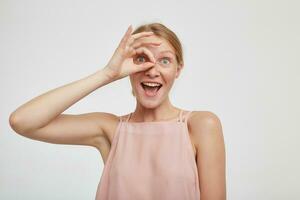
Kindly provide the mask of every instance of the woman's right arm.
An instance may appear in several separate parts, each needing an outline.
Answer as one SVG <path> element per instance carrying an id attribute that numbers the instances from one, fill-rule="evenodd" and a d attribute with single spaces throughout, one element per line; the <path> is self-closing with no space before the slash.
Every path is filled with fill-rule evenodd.
<path id="1" fill-rule="evenodd" d="M 129 74 L 145 70 L 151 67 L 155 62 L 152 54 L 146 48 L 140 47 L 143 45 L 159 45 L 159 43 L 153 41 L 145 42 L 135 42 L 135 40 L 152 35 L 152 32 L 144 32 L 131 35 L 132 27 L 130 26 L 121 41 L 113 56 L 104 68 L 84 78 L 62 86 L 49 91 L 32 99 L 19 107 L 10 115 L 9 120 L 10 125 L 14 131 L 26 137 L 33 139 L 51 143 L 64 144 L 72 144 L 85 145 L 99 147 L 99 142 L 104 135 L 104 124 L 109 120 L 115 119 L 118 116 L 103 112 L 96 112 L 76 115 L 66 114 L 60 114 L 68 108 L 95 90 L 111 82 L 125 77 Z M 152 62 L 146 62 L 141 65 L 136 65 L 133 61 L 133 57 L 138 53 L 142 53 L 147 54 Z"/>
<path id="2" fill-rule="evenodd" d="M 104 68 L 84 78 L 52 90 L 38 96 L 17 108 L 10 116 L 9 119 L 10 124 L 14 131 L 26 137 L 33 139 L 51 143 L 66 144 L 73 144 L 95 146 L 95 137 L 103 137 L 103 132 L 101 124 L 108 118 L 113 117 L 111 114 L 98 112 L 77 115 L 65 114 L 60 114 L 72 105 L 93 91 L 113 81 L 106 68 Z"/>

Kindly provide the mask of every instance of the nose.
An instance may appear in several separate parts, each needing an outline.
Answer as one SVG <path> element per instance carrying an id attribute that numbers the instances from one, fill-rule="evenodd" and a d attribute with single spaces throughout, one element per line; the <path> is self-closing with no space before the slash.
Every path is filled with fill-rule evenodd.
<path id="1" fill-rule="evenodd" d="M 146 70 L 145 74 L 148 76 L 152 77 L 156 77 L 160 75 L 159 67 L 157 63 L 154 64 L 154 65 L 147 70 Z"/>

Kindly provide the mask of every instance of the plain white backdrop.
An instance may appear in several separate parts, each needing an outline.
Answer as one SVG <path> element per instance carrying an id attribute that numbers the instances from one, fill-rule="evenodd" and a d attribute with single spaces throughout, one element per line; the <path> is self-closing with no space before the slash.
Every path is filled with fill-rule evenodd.
<path id="1" fill-rule="evenodd" d="M 82 1 L 60 0 L 45 1 L 37 0 L 0 0 L 0 87 L 1 91 L 0 152 L 0 199 L 7 200 L 29 199 L 60 200 L 71 199 L 75 200 L 94 199 L 97 187 L 102 173 L 103 165 L 100 153 L 92 147 L 52 144 L 28 139 L 15 133 L 8 125 L 9 114 L 22 104 L 38 95 L 89 75 L 101 68 L 108 62 L 128 26 L 132 24 L 134 28 L 142 23 L 157 22 L 163 23 L 177 34 L 183 45 L 185 65 L 180 77 L 176 80 L 170 94 L 171 101 L 174 105 L 187 110 L 208 110 L 215 113 L 221 119 L 226 148 L 226 164 L 227 196 L 228 200 L 293 200 L 300 199 L 299 188 L 300 168 L 299 145 L 299 120 L 300 108 L 299 81 L 300 53 L 299 1 L 254 0 L 240 1 L 235 0 L 211 1 L 109 1 Z M 64 113 L 76 114 L 99 111 L 123 115 L 133 111 L 135 107 L 135 100 L 131 93 L 131 87 L 128 77 L 102 87 L 67 109 Z"/>

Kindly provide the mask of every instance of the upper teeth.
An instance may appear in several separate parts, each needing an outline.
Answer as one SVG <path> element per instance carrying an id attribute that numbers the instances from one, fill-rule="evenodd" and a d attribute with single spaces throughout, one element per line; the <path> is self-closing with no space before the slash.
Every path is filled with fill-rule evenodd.
<path id="1" fill-rule="evenodd" d="M 148 82 L 150 83 L 146 82 L 143 82 L 143 84 L 149 86 L 154 87 L 162 85 L 158 83 L 152 83 Z"/>

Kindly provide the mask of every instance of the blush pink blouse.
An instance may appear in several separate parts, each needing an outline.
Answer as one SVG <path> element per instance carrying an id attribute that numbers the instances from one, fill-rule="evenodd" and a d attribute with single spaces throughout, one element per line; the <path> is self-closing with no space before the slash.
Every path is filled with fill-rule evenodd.
<path id="1" fill-rule="evenodd" d="M 143 122 L 129 122 L 131 112 L 125 121 L 120 116 L 118 125 L 114 134 L 111 147 L 96 193 L 96 200 L 200 200 L 200 195 L 199 182 L 196 161 L 193 148 L 188 131 L 187 118 L 192 111 L 185 111 L 181 110 L 178 118 L 165 121 Z"/>

